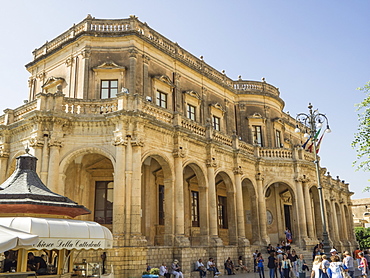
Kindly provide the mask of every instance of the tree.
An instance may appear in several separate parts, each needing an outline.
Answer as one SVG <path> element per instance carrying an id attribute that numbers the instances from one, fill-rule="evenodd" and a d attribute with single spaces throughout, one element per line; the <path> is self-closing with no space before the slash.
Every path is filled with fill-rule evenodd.
<path id="1" fill-rule="evenodd" d="M 366 248 L 370 247 L 370 228 L 356 227 L 355 228 L 355 233 L 356 239 L 359 244 L 361 250 L 368 249 Z"/>
<path id="2" fill-rule="evenodd" d="M 359 122 L 358 131 L 355 135 L 354 141 L 352 143 L 353 148 L 355 148 L 357 152 L 357 158 L 354 164 L 358 170 L 370 171 L 370 160 L 369 156 L 370 152 L 370 81 L 365 84 L 365 86 L 357 89 L 367 94 L 365 98 L 360 104 L 356 104 L 357 109 L 360 113 L 358 115 Z"/>

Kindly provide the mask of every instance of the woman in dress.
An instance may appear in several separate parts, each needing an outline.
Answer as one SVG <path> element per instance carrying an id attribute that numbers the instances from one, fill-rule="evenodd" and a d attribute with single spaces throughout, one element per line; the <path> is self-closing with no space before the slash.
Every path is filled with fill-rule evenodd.
<path id="1" fill-rule="evenodd" d="M 322 272 L 321 268 L 322 260 L 322 256 L 320 255 L 316 255 L 314 259 L 312 269 L 311 278 L 321 278 Z"/>
<path id="2" fill-rule="evenodd" d="M 284 254 L 283 256 L 282 267 L 281 265 L 282 269 L 284 278 L 289 278 L 290 269 L 292 268 L 292 265 L 290 260 L 286 254 Z"/>

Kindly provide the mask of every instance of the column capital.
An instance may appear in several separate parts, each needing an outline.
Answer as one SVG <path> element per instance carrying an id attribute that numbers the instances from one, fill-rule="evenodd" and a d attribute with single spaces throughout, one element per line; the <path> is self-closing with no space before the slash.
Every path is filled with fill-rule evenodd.
<path id="1" fill-rule="evenodd" d="M 213 159 L 207 159 L 206 162 L 206 166 L 209 167 L 217 167 L 217 163 L 215 158 L 211 158 Z"/>
<path id="2" fill-rule="evenodd" d="M 142 56 L 144 64 L 148 64 L 151 58 L 147 55 L 143 54 Z"/>
<path id="3" fill-rule="evenodd" d="M 145 142 L 144 138 L 140 137 L 136 137 L 131 139 L 131 144 L 133 147 L 137 146 L 139 147 L 143 147 L 145 143 Z"/>
<path id="4" fill-rule="evenodd" d="M 297 177 L 295 180 L 296 182 L 307 183 L 311 180 L 310 179 L 304 175 L 300 177 Z"/>
<path id="5" fill-rule="evenodd" d="M 133 48 L 129 50 L 129 54 L 130 52 L 129 57 L 132 58 L 137 58 L 138 51 L 135 49 Z"/>
<path id="6" fill-rule="evenodd" d="M 83 59 L 87 59 L 90 58 L 91 54 L 91 53 L 90 49 L 84 49 L 81 53 L 81 54 L 83 58 Z"/>
<path id="7" fill-rule="evenodd" d="M 4 146 L 0 146 L 0 158 L 9 158 L 10 153 L 8 149 L 7 148 L 6 150 Z"/>
<path id="8" fill-rule="evenodd" d="M 117 146 L 127 146 L 128 143 L 126 138 L 125 138 L 121 136 L 115 136 L 112 140 L 112 145 Z"/>
<path id="9" fill-rule="evenodd" d="M 186 157 L 187 153 L 187 152 L 183 147 L 179 147 L 179 148 L 174 149 L 172 154 L 174 154 L 172 155 L 176 158 L 182 158 Z"/>
<path id="10" fill-rule="evenodd" d="M 241 166 L 238 166 L 233 168 L 233 173 L 236 175 L 243 175 L 243 172 Z"/>
<path id="11" fill-rule="evenodd" d="M 40 138 L 32 137 L 34 138 L 31 138 L 29 139 L 30 147 L 35 148 L 42 148 L 44 145 L 44 140 Z"/>
<path id="12" fill-rule="evenodd" d="M 49 144 L 48 142 L 49 147 L 56 147 L 61 148 L 62 146 L 62 142 L 60 140 L 56 139 L 50 139 Z"/>
<path id="13" fill-rule="evenodd" d="M 255 176 L 256 180 L 259 181 L 263 181 L 264 179 L 264 175 L 261 173 L 257 173 Z"/>

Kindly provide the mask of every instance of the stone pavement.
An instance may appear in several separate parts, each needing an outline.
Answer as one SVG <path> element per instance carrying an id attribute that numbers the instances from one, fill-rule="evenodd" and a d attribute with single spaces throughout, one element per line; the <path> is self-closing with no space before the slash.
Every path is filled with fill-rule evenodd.
<path id="1" fill-rule="evenodd" d="M 219 275 L 219 278 L 259 278 L 259 274 L 258 273 L 250 272 L 249 273 L 245 272 L 239 272 L 234 275 L 223 275 L 225 274 Z M 269 278 L 269 270 L 268 268 L 266 269 L 265 267 L 265 278 Z M 361 273 L 360 271 L 356 269 L 355 272 L 355 277 L 359 277 Z M 311 271 L 307 271 L 309 272 L 306 272 L 306 278 L 310 278 Z M 278 277 L 274 277 L 276 278 L 280 278 L 280 276 L 278 273 Z M 292 278 L 297 278 L 295 277 L 289 277 Z"/>

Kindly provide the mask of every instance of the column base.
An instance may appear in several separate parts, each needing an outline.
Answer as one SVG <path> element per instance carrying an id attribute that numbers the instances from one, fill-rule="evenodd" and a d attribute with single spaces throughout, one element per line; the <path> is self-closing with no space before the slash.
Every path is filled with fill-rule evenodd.
<path id="1" fill-rule="evenodd" d="M 142 235 L 131 235 L 129 240 L 130 244 L 130 246 L 142 247 L 146 247 L 147 246 L 147 242 L 146 238 Z"/>
<path id="2" fill-rule="evenodd" d="M 182 247 L 189 247 L 190 245 L 190 243 L 189 238 L 182 235 L 181 236 L 177 235 L 176 237 L 175 235 L 175 246 Z"/>
<path id="3" fill-rule="evenodd" d="M 251 245 L 250 244 L 249 240 L 244 237 L 240 237 L 239 239 L 238 237 L 238 246 L 242 247 L 246 247 Z"/>
<path id="4" fill-rule="evenodd" d="M 222 247 L 224 245 L 222 239 L 216 236 L 211 236 L 210 239 L 210 246 L 217 247 Z"/>

